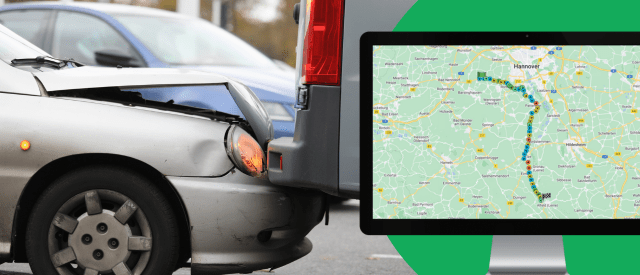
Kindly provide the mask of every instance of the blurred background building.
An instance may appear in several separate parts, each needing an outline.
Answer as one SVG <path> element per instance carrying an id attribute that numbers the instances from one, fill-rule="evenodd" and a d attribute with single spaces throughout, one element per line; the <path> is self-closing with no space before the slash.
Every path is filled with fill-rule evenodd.
<path id="1" fill-rule="evenodd" d="M 297 27 L 292 18 L 294 4 L 300 0 L 77 0 L 81 1 L 123 4 L 127 5 L 151 7 L 177 12 L 191 16 L 203 18 L 233 33 L 273 59 L 282 61 L 291 66 L 295 66 L 295 51 L 297 32 Z M 28 2 L 32 0 L 0 0 L 0 5 L 21 2 Z M 63 0 L 60 2 L 70 2 L 74 0 Z"/>

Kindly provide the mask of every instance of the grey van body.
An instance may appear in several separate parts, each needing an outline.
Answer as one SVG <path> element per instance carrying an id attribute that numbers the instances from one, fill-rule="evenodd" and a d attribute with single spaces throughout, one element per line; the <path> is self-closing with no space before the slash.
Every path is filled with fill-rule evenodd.
<path id="1" fill-rule="evenodd" d="M 301 109 L 297 110 L 296 119 L 296 130 L 293 138 L 279 138 L 269 143 L 269 151 L 278 154 L 282 154 L 283 161 L 282 170 L 270 168 L 269 180 L 277 184 L 318 189 L 330 194 L 351 198 L 359 198 L 360 183 L 359 118 L 360 101 L 359 80 L 359 41 L 363 33 L 370 31 L 392 31 L 403 16 L 418 0 L 345 0 L 343 25 L 341 86 L 303 85 L 300 80 L 305 32 L 305 13 L 307 1 L 301 0 L 300 5 L 298 40 L 296 49 L 297 57 L 296 69 L 297 99 Z"/>

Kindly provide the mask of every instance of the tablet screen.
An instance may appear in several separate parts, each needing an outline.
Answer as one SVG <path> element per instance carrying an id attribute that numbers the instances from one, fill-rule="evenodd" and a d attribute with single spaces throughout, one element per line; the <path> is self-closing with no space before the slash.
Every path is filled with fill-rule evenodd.
<path id="1" fill-rule="evenodd" d="M 382 45 L 372 47 L 373 145 L 373 219 L 611 219 L 636 218 L 640 205 L 640 123 L 637 116 L 639 83 L 640 46 L 578 46 L 556 45 L 518 46 L 415 46 Z"/>

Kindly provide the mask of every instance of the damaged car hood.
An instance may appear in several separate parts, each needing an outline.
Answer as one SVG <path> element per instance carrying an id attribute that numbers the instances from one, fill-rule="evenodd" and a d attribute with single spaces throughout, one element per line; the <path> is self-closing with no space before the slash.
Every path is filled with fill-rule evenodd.
<path id="1" fill-rule="evenodd" d="M 42 84 L 45 90 L 51 92 L 66 90 L 73 90 L 108 87 L 118 87 L 122 89 L 203 85 L 226 85 L 230 94 L 249 123 L 256 136 L 257 141 L 265 148 L 274 135 L 273 125 L 263 105 L 254 93 L 244 84 L 220 75 L 187 69 L 149 68 L 112 68 L 83 66 L 78 68 L 32 73 Z"/>

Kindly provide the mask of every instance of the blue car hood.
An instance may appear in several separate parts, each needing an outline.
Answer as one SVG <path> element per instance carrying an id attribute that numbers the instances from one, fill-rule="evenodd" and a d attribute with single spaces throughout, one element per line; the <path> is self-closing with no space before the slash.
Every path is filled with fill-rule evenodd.
<path id="1" fill-rule="evenodd" d="M 286 72 L 276 68 L 272 69 L 244 67 L 230 66 L 171 66 L 178 68 L 186 68 L 216 73 L 222 75 L 237 79 L 252 89 L 259 98 L 285 103 L 293 104 L 295 99 L 295 74 L 292 72 Z M 270 93 L 265 94 L 264 92 Z"/>

